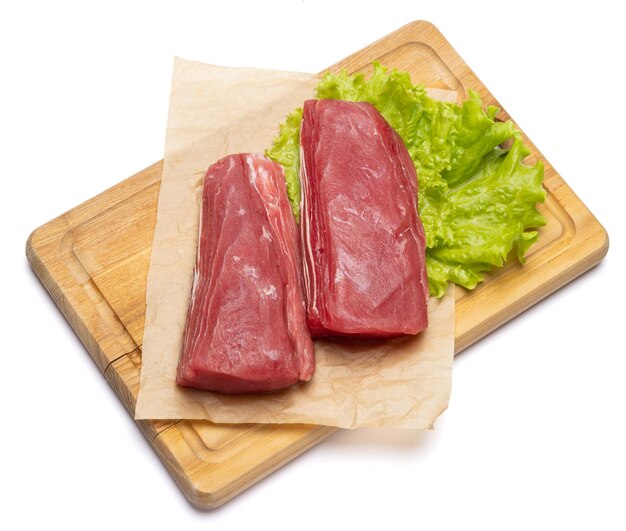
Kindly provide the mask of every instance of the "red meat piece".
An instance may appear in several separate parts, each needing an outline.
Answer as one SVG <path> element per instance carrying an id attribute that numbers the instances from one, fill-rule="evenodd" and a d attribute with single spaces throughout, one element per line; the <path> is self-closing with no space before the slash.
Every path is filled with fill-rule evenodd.
<path id="1" fill-rule="evenodd" d="M 306 323 L 302 286 L 301 261 L 297 228 L 287 197 L 284 173 L 281 166 L 260 155 L 238 154 L 227 156 L 211 166 L 204 177 L 197 258 L 177 375 L 177 384 L 231 394 L 275 390 L 312 377 L 314 370 L 314 357 L 312 341 Z"/>
<path id="2" fill-rule="evenodd" d="M 417 212 L 417 179 L 414 165 L 401 138 L 370 103 L 335 100 L 310 100 L 305 102 L 301 130 L 301 154 L 300 177 L 302 189 L 301 234 L 308 325 L 313 336 L 352 335 L 370 337 L 389 337 L 405 334 L 415 334 L 427 327 L 428 286 L 425 265 L 425 242 L 423 228 Z"/>

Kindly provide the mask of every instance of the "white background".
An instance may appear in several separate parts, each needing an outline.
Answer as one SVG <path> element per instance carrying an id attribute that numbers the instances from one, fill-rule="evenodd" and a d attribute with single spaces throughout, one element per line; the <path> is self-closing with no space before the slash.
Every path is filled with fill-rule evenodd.
<path id="1" fill-rule="evenodd" d="M 341 2 L 337 1 L 255 2 L 139 2 L 65 3 L 3 2 L 0 11 L 0 144 L 2 256 L 2 362 L 0 450 L 0 526 L 4 529 L 80 528 L 161 529 L 483 529 L 626 529 L 626 350 L 624 346 L 625 196 L 624 18 L 614 6 L 620 2 L 512 2 Z M 162 158 L 173 55 L 217 64 L 317 72 L 415 18 L 433 22 L 607 229 L 612 245 L 603 263 L 463 353 L 455 362 L 450 406 L 430 433 L 365 430 L 339 432 L 216 511 L 202 512 L 189 505 L 26 263 L 24 245 L 31 230 Z"/>

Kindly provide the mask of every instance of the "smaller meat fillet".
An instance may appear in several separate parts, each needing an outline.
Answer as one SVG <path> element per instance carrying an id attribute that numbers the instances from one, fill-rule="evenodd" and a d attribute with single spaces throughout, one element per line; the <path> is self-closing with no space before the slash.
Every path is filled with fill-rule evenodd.
<path id="1" fill-rule="evenodd" d="M 406 334 L 416 334 L 427 327 L 428 287 L 425 264 L 425 241 L 423 227 L 417 213 L 417 179 L 414 165 L 401 138 L 370 103 L 335 100 L 310 100 L 305 102 L 300 136 L 301 224 L 305 292 L 307 300 L 307 321 L 313 337 L 334 336 L 391 337 Z"/>
<path id="2" fill-rule="evenodd" d="M 177 375 L 179 385 L 233 394 L 276 390 L 311 378 L 315 369 L 313 345 L 306 323 L 298 231 L 287 196 L 283 168 L 260 154 L 234 154 L 221 159 L 210 167 L 204 177 L 196 264 Z"/>

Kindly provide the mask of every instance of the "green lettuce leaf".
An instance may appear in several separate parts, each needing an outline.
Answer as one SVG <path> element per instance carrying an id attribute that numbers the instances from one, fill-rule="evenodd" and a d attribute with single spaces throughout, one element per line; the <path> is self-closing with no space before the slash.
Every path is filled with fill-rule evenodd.
<path id="1" fill-rule="evenodd" d="M 299 218 L 301 190 L 299 178 L 299 139 L 300 127 L 302 119 L 302 108 L 298 108 L 291 113 L 280 126 L 279 136 L 275 138 L 272 148 L 266 151 L 266 155 L 273 160 L 283 166 L 286 178 L 288 195 L 292 209 L 297 221 L 299 222 Z"/>
<path id="2" fill-rule="evenodd" d="M 531 166 L 522 162 L 529 152 L 513 122 L 495 121 L 498 109 L 494 107 L 483 108 L 479 95 L 471 90 L 467 100 L 461 105 L 436 101 L 428 97 L 423 85 L 413 85 L 407 72 L 386 69 L 374 62 L 374 71 L 367 80 L 363 74 L 325 74 L 317 89 L 317 98 L 371 102 L 402 138 L 416 167 L 419 185 L 418 206 L 426 237 L 426 264 L 431 295 L 442 296 L 450 281 L 470 289 L 474 288 L 493 267 L 501 267 L 513 249 L 521 263 L 530 246 L 538 239 L 537 228 L 546 222 L 535 206 L 546 198 L 542 185 L 543 165 L 539 162 Z M 294 214 L 299 218 L 300 191 L 299 174 L 299 133 L 303 110 L 297 108 L 281 126 L 280 133 L 266 154 L 285 168 L 289 196 Z M 500 146 L 507 141 L 510 147 L 505 149 Z"/>

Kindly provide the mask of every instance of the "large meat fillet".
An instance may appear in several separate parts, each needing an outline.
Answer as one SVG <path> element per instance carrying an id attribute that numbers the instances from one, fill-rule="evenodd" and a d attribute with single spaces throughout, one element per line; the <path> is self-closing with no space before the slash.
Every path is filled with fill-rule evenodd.
<path id="1" fill-rule="evenodd" d="M 425 263 L 425 244 L 423 228 L 417 212 L 417 180 L 414 165 L 400 137 L 370 103 L 334 100 L 310 100 L 305 102 L 300 136 L 302 202 L 301 207 L 301 240 L 304 262 L 304 282 L 307 301 L 307 321 L 313 337 L 340 335 L 355 335 L 369 337 L 390 337 L 403 334 L 415 334 L 426 328 L 428 291 Z"/>
<path id="2" fill-rule="evenodd" d="M 260 155 L 238 154 L 227 156 L 210 166 L 204 178 L 196 265 L 177 375 L 177 384 L 228 393 L 240 393 L 275 390 L 312 377 L 314 370 L 314 355 L 311 337 L 307 328 L 302 288 L 301 261 L 297 227 L 288 201 L 284 174 L 281 166 Z"/>

